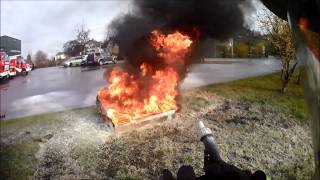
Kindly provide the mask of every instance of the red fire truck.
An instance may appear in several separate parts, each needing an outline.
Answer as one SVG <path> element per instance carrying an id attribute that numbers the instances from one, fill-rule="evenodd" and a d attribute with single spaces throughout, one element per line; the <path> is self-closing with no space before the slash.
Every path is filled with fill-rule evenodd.
<path id="1" fill-rule="evenodd" d="M 0 80 L 8 79 L 9 78 L 9 74 L 10 70 L 9 72 L 10 62 L 9 57 L 4 51 L 0 51 Z"/>
<path id="2" fill-rule="evenodd" d="M 32 70 L 31 65 L 27 64 L 21 55 L 16 55 L 14 56 L 10 56 L 10 77 L 12 77 L 18 74 L 26 75 Z"/>

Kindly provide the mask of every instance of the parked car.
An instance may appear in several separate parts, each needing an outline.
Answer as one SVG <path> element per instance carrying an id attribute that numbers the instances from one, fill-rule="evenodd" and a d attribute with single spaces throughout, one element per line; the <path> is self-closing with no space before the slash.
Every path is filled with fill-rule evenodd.
<path id="1" fill-rule="evenodd" d="M 98 63 L 101 64 L 99 65 L 111 63 L 116 64 L 117 60 L 117 56 L 113 55 L 108 55 L 110 54 L 106 55 L 104 58 L 104 61 L 100 62 L 103 64 Z"/>
<path id="2" fill-rule="evenodd" d="M 83 60 L 83 57 L 81 56 L 75 56 L 77 57 L 72 57 L 63 63 L 64 68 L 65 67 L 80 66 Z"/>
<path id="3" fill-rule="evenodd" d="M 108 53 L 94 53 L 90 55 L 89 54 L 87 62 L 89 62 L 89 64 L 96 64 L 101 66 L 102 65 L 111 63 L 115 64 L 117 59 L 117 57 L 115 56 L 113 56 Z"/>
<path id="4" fill-rule="evenodd" d="M 98 62 L 100 66 L 101 65 L 107 64 L 111 63 L 116 64 L 116 61 L 117 59 L 115 55 L 111 55 L 110 53 L 103 53 L 101 56 L 101 57 Z"/>
<path id="5" fill-rule="evenodd" d="M 81 64 L 82 65 L 92 65 L 96 64 L 94 54 L 92 53 L 87 55 L 86 56 L 85 60 L 84 58 Z"/>
<path id="6" fill-rule="evenodd" d="M 116 56 L 109 55 L 108 53 L 92 53 L 87 55 L 86 61 L 83 61 L 82 65 L 102 65 L 110 63 L 114 63 L 115 64 L 117 59 Z"/>
<path id="7" fill-rule="evenodd" d="M 87 65 L 87 59 L 88 55 L 83 55 L 81 61 L 81 66 L 83 66 Z"/>

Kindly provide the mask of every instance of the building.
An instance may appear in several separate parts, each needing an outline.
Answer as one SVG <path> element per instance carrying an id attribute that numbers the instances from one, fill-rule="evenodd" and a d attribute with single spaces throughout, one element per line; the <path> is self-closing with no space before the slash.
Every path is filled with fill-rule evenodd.
<path id="1" fill-rule="evenodd" d="M 66 54 L 62 52 L 58 52 L 55 56 L 55 58 L 54 56 L 55 60 L 64 60 L 68 57 L 67 56 Z"/>
<path id="2" fill-rule="evenodd" d="M 0 49 L 1 49 L 6 52 L 9 56 L 21 54 L 21 40 L 11 37 L 5 35 L 0 37 Z"/>
<path id="3" fill-rule="evenodd" d="M 195 55 L 199 57 L 212 58 L 232 57 L 233 57 L 233 47 L 234 45 L 233 40 L 234 42 L 233 38 L 230 38 L 226 40 L 220 40 L 209 38 L 199 43 L 198 47 L 196 47 L 194 56 Z"/>
<path id="4" fill-rule="evenodd" d="M 102 43 L 92 39 L 93 40 L 89 40 L 85 46 L 85 54 L 95 53 L 100 52 L 100 54 L 102 50 L 101 47 Z"/>

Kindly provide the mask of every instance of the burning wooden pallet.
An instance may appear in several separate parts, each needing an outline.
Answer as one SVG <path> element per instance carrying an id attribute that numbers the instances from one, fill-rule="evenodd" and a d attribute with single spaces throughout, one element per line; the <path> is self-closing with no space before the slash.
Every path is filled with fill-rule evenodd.
<path id="1" fill-rule="evenodd" d="M 173 118 L 176 111 L 177 110 L 172 110 L 164 112 L 157 114 L 155 114 L 145 117 L 132 120 L 129 120 L 116 122 L 109 117 L 107 116 L 107 112 L 103 107 L 100 102 L 98 96 L 97 99 L 96 103 L 98 111 L 101 115 L 103 119 L 106 123 L 110 124 L 115 131 L 121 131 L 126 130 L 126 131 L 135 129 L 155 124 L 161 122 L 165 120 L 170 120 Z"/>
<path id="2" fill-rule="evenodd" d="M 156 30 L 150 33 L 150 41 L 148 41 L 153 48 L 156 58 L 155 60 L 149 60 L 133 66 L 115 67 L 106 71 L 105 76 L 108 82 L 108 86 L 102 88 L 98 91 L 97 98 L 97 104 L 99 111 L 107 122 L 111 122 L 115 129 L 122 127 L 128 128 L 128 126 L 137 128 L 139 126 L 152 123 L 161 120 L 171 118 L 177 109 L 178 110 L 177 98 L 179 94 L 179 83 L 184 76 L 183 74 L 186 70 L 186 60 L 189 55 L 192 42 L 191 37 L 177 31 L 170 34 L 164 34 Z M 151 63 L 157 60 L 157 63 Z"/>

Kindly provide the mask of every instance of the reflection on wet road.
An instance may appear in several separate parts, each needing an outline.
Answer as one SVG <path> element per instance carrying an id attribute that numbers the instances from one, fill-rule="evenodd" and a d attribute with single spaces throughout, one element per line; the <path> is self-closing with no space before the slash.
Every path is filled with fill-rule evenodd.
<path id="1" fill-rule="evenodd" d="M 79 67 L 73 68 L 63 68 L 59 67 L 36 69 L 26 76 L 20 76 L 4 84 L 0 85 L 1 97 L 1 114 L 5 114 L 5 119 L 9 119 L 38 114 L 61 111 L 68 109 L 90 106 L 95 104 L 97 90 L 108 83 L 103 77 L 104 71 L 113 66 L 107 66 L 103 68 L 98 67 L 84 68 Z M 256 75 L 271 73 L 280 70 L 280 62 L 273 59 L 265 60 L 250 60 L 228 64 L 198 64 L 191 67 L 188 75 L 181 85 L 181 89 L 186 90 L 191 88 L 220 82 L 233 80 Z"/>

